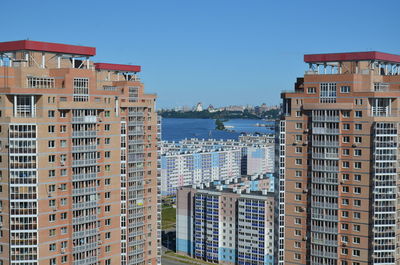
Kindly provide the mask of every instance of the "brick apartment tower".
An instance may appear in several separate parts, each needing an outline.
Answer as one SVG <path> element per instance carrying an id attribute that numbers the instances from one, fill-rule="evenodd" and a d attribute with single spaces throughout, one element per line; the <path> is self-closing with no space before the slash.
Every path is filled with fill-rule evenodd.
<path id="1" fill-rule="evenodd" d="M 140 72 L 140 66 L 99 63 L 93 63 L 90 59 L 96 52 L 95 48 L 33 41 L 0 42 L 0 136 L 1 140 L 0 159 L 0 264 L 22 264 L 27 265 L 46 264 L 159 264 L 159 218 L 157 163 L 157 118 L 155 110 L 155 94 L 144 94 L 144 87 L 135 73 Z"/>
<path id="2" fill-rule="evenodd" d="M 399 225 L 400 220 L 398 166 L 398 149 L 400 93 L 400 56 L 377 52 L 357 52 L 349 53 L 305 55 L 304 60 L 310 65 L 303 78 L 297 78 L 294 92 L 282 92 L 283 104 L 283 114 L 280 121 L 278 155 L 279 166 L 278 170 L 280 187 L 279 196 L 279 251 L 278 259 L 280 264 L 358 265 L 363 264 L 400 264 L 399 255 L 400 240 Z"/>

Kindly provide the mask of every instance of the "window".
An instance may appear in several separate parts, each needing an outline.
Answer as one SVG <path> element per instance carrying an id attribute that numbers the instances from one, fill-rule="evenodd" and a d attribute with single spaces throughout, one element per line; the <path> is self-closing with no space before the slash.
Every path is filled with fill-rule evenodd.
<path id="1" fill-rule="evenodd" d="M 345 173 L 347 174 L 343 174 L 342 177 L 343 180 L 349 180 L 349 174 Z"/>
<path id="2" fill-rule="evenodd" d="M 67 219 L 67 213 L 65 212 L 63 213 L 61 213 L 60 216 L 61 220 L 63 220 Z"/>
<path id="3" fill-rule="evenodd" d="M 110 192 L 105 192 L 105 198 L 108 199 L 110 198 Z"/>
<path id="4" fill-rule="evenodd" d="M 105 117 L 110 117 L 110 111 L 105 111 L 104 114 Z"/>
<path id="5" fill-rule="evenodd" d="M 342 248 L 341 252 L 343 256 L 344 255 L 347 255 L 348 253 L 348 249 L 346 248 Z"/>
<path id="6" fill-rule="evenodd" d="M 344 143 L 349 143 L 350 141 L 350 137 L 348 136 L 343 136 L 342 141 Z"/>
<path id="7" fill-rule="evenodd" d="M 300 189 L 302 188 L 302 183 L 300 182 L 296 182 L 295 184 L 295 188 Z"/>
<path id="8" fill-rule="evenodd" d="M 54 133 L 55 131 L 55 126 L 51 125 L 52 126 L 48 126 L 48 132 L 50 133 Z"/>
<path id="9" fill-rule="evenodd" d="M 354 168 L 357 169 L 361 169 L 362 165 L 362 163 L 360 162 L 355 162 L 354 164 Z"/>
<path id="10" fill-rule="evenodd" d="M 60 140 L 60 146 L 64 148 L 67 147 L 67 141 L 65 140 Z"/>
<path id="11" fill-rule="evenodd" d="M 51 177 L 55 177 L 55 170 L 49 170 L 49 175 L 47 176 Z"/>
<path id="12" fill-rule="evenodd" d="M 109 246 L 105 246 L 105 252 L 110 252 L 111 248 L 111 246 L 107 245 Z"/>
<path id="13" fill-rule="evenodd" d="M 348 149 L 344 149 L 343 148 L 342 153 L 344 156 L 349 156 L 350 152 L 350 150 Z"/>
<path id="14" fill-rule="evenodd" d="M 355 149 L 354 152 L 354 156 L 361 156 L 362 152 L 361 149 Z"/>
<path id="15" fill-rule="evenodd" d="M 67 116 L 67 111 L 61 110 L 60 113 L 60 117 L 62 118 L 66 118 Z"/>
<path id="16" fill-rule="evenodd" d="M 342 223 L 341 228 L 343 230 L 348 230 L 348 224 L 346 223 Z"/>
<path id="17" fill-rule="evenodd" d="M 111 232 L 106 232 L 105 234 L 105 238 L 108 239 L 112 238 L 111 237 Z"/>
<path id="18" fill-rule="evenodd" d="M 56 235 L 56 229 L 50 229 L 49 232 L 49 236 L 51 237 Z"/>
<path id="19" fill-rule="evenodd" d="M 60 128 L 60 132 L 65 133 L 67 130 L 67 126 L 65 125 L 61 125 Z"/>
<path id="20" fill-rule="evenodd" d="M 302 165 L 302 159 L 296 159 L 295 162 L 296 165 Z"/>
<path id="21" fill-rule="evenodd" d="M 61 234 L 67 234 L 68 228 L 67 227 L 63 227 L 59 230 L 61 230 Z"/>
<path id="22" fill-rule="evenodd" d="M 355 175 L 354 176 L 354 180 L 357 181 L 361 181 L 361 175 L 357 174 Z"/>
<path id="23" fill-rule="evenodd" d="M 307 89 L 307 93 L 310 94 L 316 94 L 316 87 L 308 87 Z"/>
<path id="24" fill-rule="evenodd" d="M 362 137 L 356 136 L 355 139 L 355 143 L 361 143 L 362 141 Z"/>
<path id="25" fill-rule="evenodd" d="M 355 99 L 355 104 L 358 105 L 362 105 L 363 103 L 363 99 Z"/>
<path id="26" fill-rule="evenodd" d="M 353 243 L 356 244 L 360 244 L 360 238 L 358 237 L 354 237 L 353 239 Z"/>
<path id="27" fill-rule="evenodd" d="M 360 232 L 360 225 L 353 225 L 353 230 L 357 232 Z"/>
<path id="28" fill-rule="evenodd" d="M 360 255 L 360 250 L 355 249 L 354 251 L 353 249 L 353 256 L 355 256 L 359 257 Z"/>
<path id="29" fill-rule="evenodd" d="M 49 142 L 48 140 L 48 147 L 51 148 L 55 148 L 55 141 L 54 140 L 50 140 Z"/>
<path id="30" fill-rule="evenodd" d="M 49 222 L 55 222 L 56 218 L 56 215 L 54 214 L 50 214 L 49 217 Z"/>
<path id="31" fill-rule="evenodd" d="M 295 232 L 295 236 L 301 236 L 301 230 L 296 229 Z"/>
<path id="32" fill-rule="evenodd" d="M 295 241 L 294 243 L 294 247 L 297 248 L 301 248 L 301 242 Z"/>
<path id="33" fill-rule="evenodd" d="M 345 206 L 349 205 L 349 199 L 342 199 L 342 205 L 346 205 Z"/>
<path id="34" fill-rule="evenodd" d="M 61 262 L 63 263 L 66 263 L 68 260 L 68 256 L 64 255 L 66 256 L 62 256 L 61 258 Z"/>
<path id="35" fill-rule="evenodd" d="M 349 118 L 350 116 L 350 111 L 342 111 L 342 116 L 345 118 Z"/>
<path id="36" fill-rule="evenodd" d="M 28 88 L 54 88 L 55 86 L 55 78 L 48 77 L 44 77 L 28 76 L 27 79 L 27 84 Z"/>
<path id="37" fill-rule="evenodd" d="M 348 193 L 349 191 L 349 187 L 347 186 L 343 186 L 342 189 L 343 194 L 344 193 Z"/>
<path id="38" fill-rule="evenodd" d="M 348 236 L 342 236 L 341 239 L 342 242 L 347 243 L 348 241 Z"/>
<path id="39" fill-rule="evenodd" d="M 302 153 L 302 147 L 296 147 L 295 150 L 296 153 Z"/>
<path id="40" fill-rule="evenodd" d="M 343 124 L 343 130 L 350 130 L 350 124 Z"/>
<path id="41" fill-rule="evenodd" d="M 107 172 L 111 171 L 111 165 L 105 165 L 105 171 Z"/>
<path id="42" fill-rule="evenodd" d="M 355 130 L 362 130 L 362 124 L 355 124 Z"/>
<path id="43" fill-rule="evenodd" d="M 105 131 L 110 131 L 110 124 L 105 124 Z"/>
<path id="44" fill-rule="evenodd" d="M 300 123 L 296 123 L 296 129 L 302 129 L 302 125 L 304 124 Z"/>
<path id="45" fill-rule="evenodd" d="M 301 111 L 296 111 L 296 117 L 301 117 Z"/>
<path id="46" fill-rule="evenodd" d="M 354 206 L 359 207 L 361 206 L 361 200 L 355 199 L 354 202 Z"/>
<path id="47" fill-rule="evenodd" d="M 106 219 L 105 221 L 105 225 L 109 226 L 111 223 L 111 219 Z"/>
<path id="48" fill-rule="evenodd" d="M 295 224 L 300 225 L 301 223 L 301 218 L 295 218 Z"/>
<path id="49" fill-rule="evenodd" d="M 51 258 L 49 262 L 49 265 L 56 265 L 56 258 Z"/>
<path id="50" fill-rule="evenodd" d="M 52 199 L 53 200 L 49 200 L 49 207 L 55 207 L 56 203 L 56 200 Z"/>
<path id="51" fill-rule="evenodd" d="M 361 219 L 361 213 L 359 212 L 354 212 L 353 214 L 353 218 L 356 219 Z"/>
<path id="52" fill-rule="evenodd" d="M 55 192 L 55 185 L 53 184 L 54 185 L 49 185 L 48 187 L 48 191 L 51 192 Z"/>
<path id="53" fill-rule="evenodd" d="M 53 110 L 49 110 L 48 113 L 48 117 L 50 118 L 54 118 L 55 116 L 55 111 Z"/>
<path id="54" fill-rule="evenodd" d="M 107 178 L 106 180 L 105 178 L 105 185 L 110 185 L 111 183 L 111 179 Z"/>
<path id="55" fill-rule="evenodd" d="M 49 251 L 55 251 L 56 249 L 56 244 L 55 243 L 51 243 L 49 246 Z"/>
<path id="56" fill-rule="evenodd" d="M 342 163 L 342 167 L 345 168 L 349 168 L 349 161 L 343 161 Z"/>
<path id="57" fill-rule="evenodd" d="M 349 216 L 349 212 L 347 211 L 342 211 L 342 217 L 344 218 L 348 218 Z"/>
<path id="58" fill-rule="evenodd" d="M 60 203 L 63 207 L 64 206 L 67 204 L 67 198 L 61 198 Z"/>
<path id="59" fill-rule="evenodd" d="M 296 171 L 295 176 L 297 177 L 301 177 L 302 175 L 302 171 Z"/>
<path id="60" fill-rule="evenodd" d="M 294 259 L 296 260 L 300 260 L 301 258 L 301 254 L 297 253 L 294 254 Z"/>
<path id="61" fill-rule="evenodd" d="M 66 176 L 67 174 L 67 169 L 61 169 L 60 172 L 61 177 L 62 176 Z"/>
<path id="62" fill-rule="evenodd" d="M 296 194 L 295 197 L 296 202 L 297 201 L 301 201 L 301 195 L 300 194 Z"/>
<path id="63" fill-rule="evenodd" d="M 110 144 L 110 138 L 105 138 L 105 144 L 108 144 L 106 145 Z"/>
<path id="64" fill-rule="evenodd" d="M 359 118 L 362 117 L 362 111 L 355 111 L 355 117 Z"/>
<path id="65" fill-rule="evenodd" d="M 321 83 L 320 86 L 320 103 L 336 103 L 336 83 Z"/>
<path id="66" fill-rule="evenodd" d="M 62 241 L 60 245 L 62 245 L 60 247 L 62 248 L 60 249 L 65 249 L 67 246 L 67 241 Z"/>
<path id="67" fill-rule="evenodd" d="M 111 207 L 112 206 L 109 205 L 105 206 L 105 212 L 110 212 Z"/>
<path id="68" fill-rule="evenodd" d="M 341 93 L 350 93 L 350 86 L 341 86 Z"/>
<path id="69" fill-rule="evenodd" d="M 296 136 L 295 140 L 298 141 L 302 141 L 302 135 L 296 135 Z"/>
<path id="70" fill-rule="evenodd" d="M 354 194 L 361 194 L 361 187 L 354 187 Z"/>
<path id="71" fill-rule="evenodd" d="M 64 191 L 67 190 L 67 186 L 66 183 L 62 183 L 61 185 L 60 183 L 60 190 Z"/>
<path id="72" fill-rule="evenodd" d="M 89 95 L 89 79 L 87 78 L 74 78 L 74 85 L 73 100 L 76 101 L 80 102 L 84 101 L 88 101 Z"/>
<path id="73" fill-rule="evenodd" d="M 105 158 L 110 158 L 111 156 L 111 152 L 110 151 L 106 151 L 105 154 Z"/>

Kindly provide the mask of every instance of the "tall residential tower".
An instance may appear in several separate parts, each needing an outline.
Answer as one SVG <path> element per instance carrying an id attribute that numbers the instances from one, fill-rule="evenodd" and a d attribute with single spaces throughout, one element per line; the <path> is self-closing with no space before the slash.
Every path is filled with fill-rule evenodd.
<path id="1" fill-rule="evenodd" d="M 304 55 L 305 62 L 310 65 L 303 78 L 297 78 L 294 91 L 282 93 L 283 103 L 283 115 L 280 122 L 278 150 L 279 160 L 279 260 L 280 264 L 322 264 L 326 265 L 399 264 L 400 229 L 398 161 L 399 110 L 400 82 L 400 56 L 377 52 L 356 52 L 350 53 Z"/>
<path id="2" fill-rule="evenodd" d="M 48 264 L 157 264 L 159 248 L 159 218 L 157 164 L 157 118 L 155 110 L 155 95 L 145 94 L 143 85 L 135 73 L 140 72 L 140 66 L 100 63 L 94 63 L 89 59 L 95 55 L 96 48 L 40 42 L 26 40 L 0 43 L 0 217 L 0 264 L 22 264 L 27 265 Z"/>

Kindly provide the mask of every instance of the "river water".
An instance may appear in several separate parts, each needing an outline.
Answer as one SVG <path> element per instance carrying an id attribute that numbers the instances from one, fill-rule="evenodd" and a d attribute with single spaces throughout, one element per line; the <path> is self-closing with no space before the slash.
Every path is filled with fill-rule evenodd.
<path id="1" fill-rule="evenodd" d="M 256 124 L 264 124 L 273 125 L 273 122 L 269 122 L 261 120 L 235 119 L 230 120 L 224 123 L 225 126 L 232 127 L 227 129 L 234 131 L 223 131 L 215 130 L 215 120 L 211 119 L 189 119 L 167 118 L 162 118 L 162 140 L 177 141 L 187 138 L 214 139 L 233 139 L 237 140 L 240 133 L 274 133 L 274 131 L 263 127 L 257 127 Z"/>

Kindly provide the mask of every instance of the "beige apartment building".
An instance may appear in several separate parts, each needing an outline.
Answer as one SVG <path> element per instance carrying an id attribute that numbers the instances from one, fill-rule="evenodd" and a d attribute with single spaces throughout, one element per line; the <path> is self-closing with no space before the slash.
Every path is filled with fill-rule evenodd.
<path id="1" fill-rule="evenodd" d="M 305 55 L 304 60 L 310 65 L 303 78 L 298 78 L 293 92 L 282 92 L 283 104 L 283 114 L 279 126 L 278 161 L 279 187 L 279 242 L 278 259 L 280 264 L 362 265 L 367 264 L 400 264 L 399 258 L 400 236 L 399 187 L 398 140 L 399 132 L 400 56 L 378 52 L 356 52 L 348 53 Z"/>
<path id="2" fill-rule="evenodd" d="M 136 74 L 142 69 L 138 66 L 91 62 L 91 57 L 96 54 L 96 48 L 25 40 L 0 43 L 0 253 L 0 264 L 48 265 L 61 264 L 158 264 L 160 248 L 157 155 L 157 116 L 155 110 L 155 94 L 145 94 L 143 85 Z"/>

